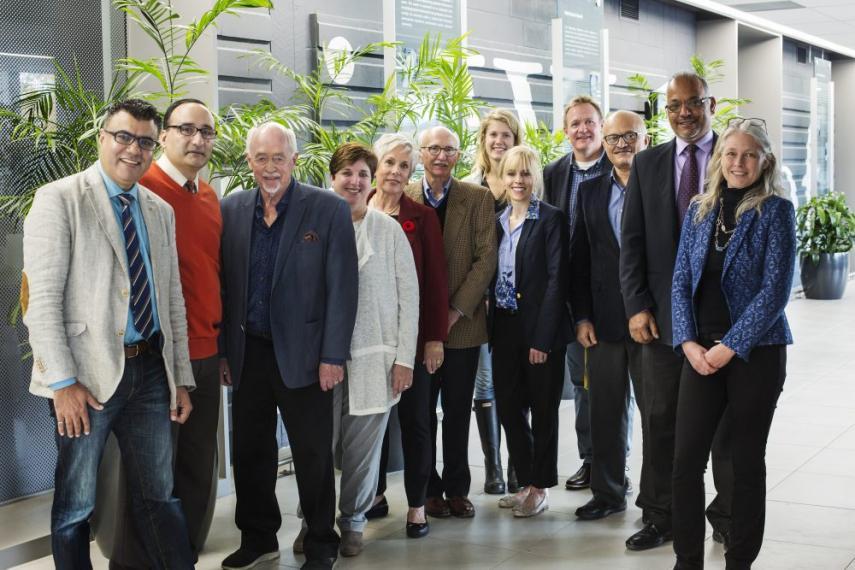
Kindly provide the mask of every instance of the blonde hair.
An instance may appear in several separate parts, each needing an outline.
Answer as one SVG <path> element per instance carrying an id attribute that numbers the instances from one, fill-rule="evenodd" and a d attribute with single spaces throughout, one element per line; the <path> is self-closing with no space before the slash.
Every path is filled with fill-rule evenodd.
<path id="1" fill-rule="evenodd" d="M 493 121 L 501 123 L 508 127 L 514 138 L 513 147 L 522 144 L 519 122 L 511 111 L 504 109 L 495 109 L 485 116 L 481 121 L 477 139 L 478 141 L 475 160 L 474 169 L 479 171 L 483 177 L 491 173 L 492 165 L 486 145 L 486 137 L 489 125 Z"/>
<path id="2" fill-rule="evenodd" d="M 528 170 L 532 177 L 532 194 L 539 199 L 542 198 L 544 186 L 543 178 L 540 159 L 538 153 L 533 149 L 524 145 L 518 145 L 508 150 L 503 156 L 498 169 L 498 176 L 503 177 L 505 172 L 509 169 L 523 169 Z M 503 184 L 503 190 L 501 200 L 504 202 L 508 202 L 507 191 Z"/>
<path id="3" fill-rule="evenodd" d="M 718 205 L 723 189 L 726 185 L 722 170 L 721 160 L 727 138 L 738 132 L 749 134 L 760 148 L 760 157 L 763 162 L 761 175 L 752 189 L 748 191 L 739 203 L 736 210 L 736 219 L 749 210 L 754 209 L 760 214 L 762 203 L 772 195 L 784 196 L 785 192 L 780 184 L 780 167 L 772 149 L 770 141 L 764 127 L 749 120 L 728 127 L 718 139 L 707 170 L 708 174 L 705 184 L 706 192 L 693 198 L 699 205 L 694 217 L 694 223 L 700 223 Z"/>
<path id="4" fill-rule="evenodd" d="M 565 106 L 563 110 L 563 124 L 566 129 L 567 122 L 567 115 L 570 109 L 580 105 L 587 104 L 594 108 L 601 122 L 603 121 L 603 113 L 601 108 L 597 102 L 591 97 L 587 95 L 577 95 L 570 100 Z"/>

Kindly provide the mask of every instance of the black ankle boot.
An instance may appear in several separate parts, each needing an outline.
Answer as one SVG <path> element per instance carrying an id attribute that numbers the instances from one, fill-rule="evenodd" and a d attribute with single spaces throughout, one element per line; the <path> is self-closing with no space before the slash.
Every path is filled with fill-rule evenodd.
<path id="1" fill-rule="evenodd" d="M 521 489 L 513 465 L 509 458 L 507 473 L 507 492 L 511 494 L 518 493 Z"/>
<path id="2" fill-rule="evenodd" d="M 495 404 L 494 400 L 475 400 L 473 404 L 485 459 L 485 480 L 484 491 L 488 494 L 504 494 L 506 489 L 502 474 L 500 450 L 500 431 Z"/>

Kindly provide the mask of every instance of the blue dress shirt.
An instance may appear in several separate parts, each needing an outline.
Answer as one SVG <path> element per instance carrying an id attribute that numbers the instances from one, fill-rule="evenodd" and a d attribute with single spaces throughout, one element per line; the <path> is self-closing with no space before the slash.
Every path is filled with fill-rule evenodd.
<path id="1" fill-rule="evenodd" d="M 251 332 L 265 336 L 271 336 L 270 311 L 270 299 L 274 267 L 277 258 L 285 216 L 295 184 L 293 177 L 283 196 L 276 205 L 277 217 L 270 227 L 264 220 L 264 207 L 261 194 L 263 190 L 259 189 L 252 228 L 247 303 L 246 328 Z"/>
<path id="2" fill-rule="evenodd" d="M 427 203 L 434 208 L 438 208 L 447 198 L 452 180 L 451 176 L 443 185 L 443 192 L 439 199 L 435 198 L 427 181 L 427 177 L 422 177 L 423 185 L 423 192 Z"/>
<path id="3" fill-rule="evenodd" d="M 499 222 L 503 230 L 503 235 L 498 250 L 498 271 L 495 289 L 496 306 L 508 310 L 518 310 L 515 283 L 515 270 L 516 250 L 521 235 L 524 222 L 519 224 L 512 230 L 510 229 L 509 218 L 513 207 L 509 204 L 499 218 Z M 532 194 L 526 215 L 524 220 L 538 220 L 540 200 Z"/>
<path id="4" fill-rule="evenodd" d="M 611 187 L 611 192 L 608 207 L 608 217 L 619 246 L 621 243 L 621 237 L 620 228 L 625 196 L 625 188 L 616 179 L 613 174 L 611 177 L 612 182 Z"/>

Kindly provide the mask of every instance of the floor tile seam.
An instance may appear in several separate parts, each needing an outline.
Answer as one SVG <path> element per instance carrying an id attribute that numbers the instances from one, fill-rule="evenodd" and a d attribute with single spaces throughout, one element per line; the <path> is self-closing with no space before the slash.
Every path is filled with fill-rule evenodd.
<path id="1" fill-rule="evenodd" d="M 821 447 L 814 453 L 803 462 L 793 469 L 779 481 L 773 486 L 767 488 L 767 494 L 772 491 L 778 487 L 782 484 L 799 470 L 825 450 L 828 447 Z M 816 449 L 815 446 L 801 446 L 804 447 L 811 447 Z"/>
<path id="2" fill-rule="evenodd" d="M 825 504 L 820 504 L 805 502 L 798 501 L 789 499 L 788 500 L 780 499 L 772 499 L 768 498 L 768 492 L 767 494 L 767 503 L 774 503 L 791 504 L 814 507 L 821 508 L 833 509 L 837 509 L 845 511 L 855 511 L 855 506 L 851 507 L 837 506 L 833 506 Z"/>
<path id="3" fill-rule="evenodd" d="M 855 548 L 841 548 L 819 545 L 796 542 L 791 540 L 781 540 L 764 537 L 763 544 L 774 543 L 785 545 L 792 545 L 807 546 L 845 553 L 849 553 L 855 555 Z"/>

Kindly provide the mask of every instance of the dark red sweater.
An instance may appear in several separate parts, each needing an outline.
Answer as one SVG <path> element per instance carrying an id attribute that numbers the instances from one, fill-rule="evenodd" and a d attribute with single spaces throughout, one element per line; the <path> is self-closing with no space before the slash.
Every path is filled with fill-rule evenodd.
<path id="1" fill-rule="evenodd" d="M 193 194 L 181 187 L 154 162 L 151 167 L 139 182 L 171 205 L 175 214 L 176 237 L 180 274 L 187 315 L 190 359 L 195 360 L 211 357 L 218 353 L 217 340 L 222 313 L 220 290 L 220 240 L 222 229 L 222 219 L 217 195 L 209 185 L 200 179 L 197 193 Z"/>

